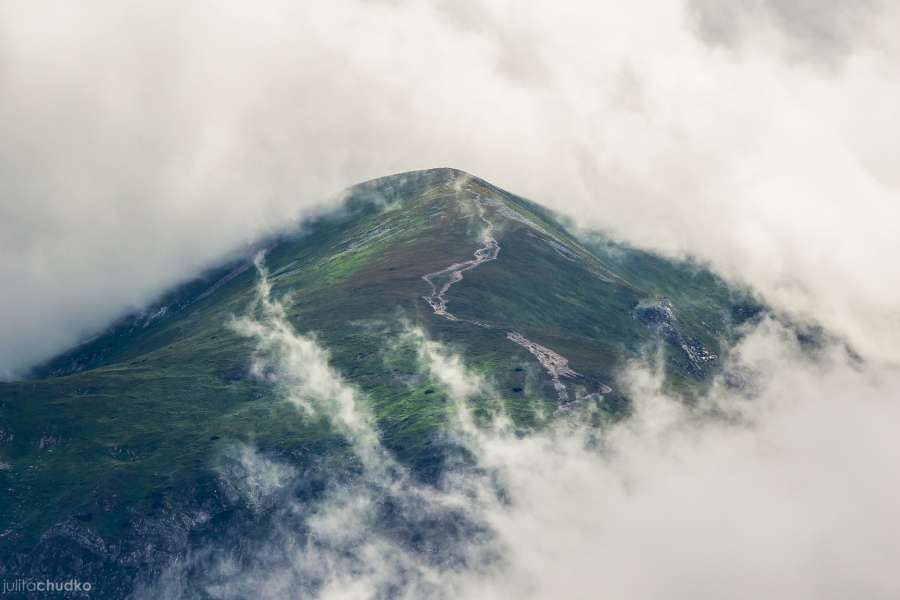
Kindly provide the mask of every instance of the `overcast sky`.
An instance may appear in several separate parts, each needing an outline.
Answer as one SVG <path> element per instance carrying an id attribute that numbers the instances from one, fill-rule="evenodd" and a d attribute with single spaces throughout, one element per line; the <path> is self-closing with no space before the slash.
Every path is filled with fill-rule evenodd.
<path id="1" fill-rule="evenodd" d="M 865 351 L 900 361 L 900 240 L 895 225 L 900 217 L 900 71 L 897 3 L 796 0 L 573 2 L 331 0 L 327 2 L 40 2 L 0 2 L 0 371 L 8 373 L 57 352 L 234 249 L 312 209 L 352 183 L 395 171 L 454 165 L 570 214 L 582 225 L 607 229 L 623 239 L 672 254 L 693 253 L 722 272 L 752 283 L 775 304 L 823 321 Z"/>

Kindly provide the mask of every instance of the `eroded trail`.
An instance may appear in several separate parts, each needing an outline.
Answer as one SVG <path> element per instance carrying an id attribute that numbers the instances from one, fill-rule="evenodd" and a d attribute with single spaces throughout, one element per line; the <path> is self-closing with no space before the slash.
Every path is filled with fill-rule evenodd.
<path id="1" fill-rule="evenodd" d="M 526 338 L 518 332 L 508 332 L 506 338 L 528 350 L 538 361 L 550 376 L 557 394 L 560 403 L 564 404 L 569 402 L 567 387 L 561 382 L 561 377 L 572 378 L 582 376 L 568 365 L 569 361 L 565 357 L 546 347 L 536 343 Z"/>
<path id="2" fill-rule="evenodd" d="M 484 222 L 485 226 L 481 233 L 481 240 L 484 246 L 477 249 L 474 253 L 474 259 L 460 263 L 456 263 L 438 271 L 421 276 L 431 287 L 432 293 L 424 298 L 432 308 L 435 314 L 452 321 L 459 321 L 461 320 L 447 310 L 447 294 L 452 286 L 462 280 L 464 272 L 475 268 L 487 261 L 495 260 L 499 256 L 500 246 L 493 234 L 494 226 L 492 222 L 486 218 L 480 194 L 473 192 L 475 199 L 475 205 L 480 219 Z M 472 322 L 477 325 L 484 326 L 481 322 Z"/>
<path id="3" fill-rule="evenodd" d="M 460 263 L 455 263 L 443 269 L 421 276 L 431 286 L 432 294 L 423 297 L 433 310 L 434 314 L 451 321 L 463 322 L 490 329 L 494 327 L 481 321 L 460 318 L 450 312 L 447 308 L 449 290 L 455 284 L 463 280 L 463 273 L 489 261 L 497 259 L 501 248 L 494 235 L 495 225 L 487 218 L 480 194 L 471 190 L 467 189 L 474 197 L 474 203 L 479 217 L 485 224 L 480 236 L 483 246 L 475 250 L 473 259 Z M 554 351 L 528 339 L 518 332 L 512 331 L 506 334 L 507 339 L 528 350 L 538 361 L 550 377 L 561 406 L 570 403 L 567 386 L 562 382 L 562 378 L 574 379 L 582 375 L 569 367 L 568 359 Z M 609 393 L 612 389 L 602 384 L 598 387 L 601 393 Z"/>

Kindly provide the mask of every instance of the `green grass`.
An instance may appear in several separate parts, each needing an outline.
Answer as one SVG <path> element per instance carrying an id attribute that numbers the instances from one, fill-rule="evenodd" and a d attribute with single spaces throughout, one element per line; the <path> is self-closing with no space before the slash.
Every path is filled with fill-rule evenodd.
<path id="1" fill-rule="evenodd" d="M 314 333 L 335 366 L 371 407 L 386 447 L 423 479 L 438 478 L 445 450 L 441 434 L 450 411 L 446 391 L 431 379 L 408 379 L 419 371 L 413 350 L 397 343 L 405 323 L 414 323 L 465 355 L 467 364 L 495 386 L 502 405 L 521 428 L 542 426 L 537 414 L 552 414 L 557 402 L 549 380 L 528 352 L 504 338 L 513 329 L 569 358 L 575 370 L 613 385 L 621 364 L 656 344 L 656 334 L 632 315 L 638 301 L 664 296 L 673 301 L 682 333 L 721 354 L 735 338 L 734 326 L 754 303 L 697 265 L 677 263 L 597 237 L 579 241 L 550 212 L 477 179 L 470 185 L 540 227 L 537 231 L 514 219 L 503 224 L 499 259 L 472 270 L 450 292 L 450 310 L 459 316 L 489 322 L 496 330 L 436 318 L 421 297 L 429 291 L 421 275 L 473 257 L 479 221 L 463 211 L 456 191 L 445 183 L 450 171 L 436 170 L 405 177 L 382 179 L 357 187 L 343 210 L 307 223 L 296 232 L 268 242 L 266 261 L 277 297 L 290 297 L 288 316 L 299 332 Z M 74 519 L 106 540 L 137 547 L 143 539 L 138 524 L 173 513 L 174 507 L 199 506 L 212 513 L 209 528 L 225 519 L 215 467 L 224 447 L 240 440 L 287 458 L 301 468 L 333 477 L 356 468 L 345 441 L 322 420 L 308 418 L 284 401 L 272 384 L 250 378 L 247 372 L 253 346 L 229 327 L 233 317 L 244 313 L 254 298 L 257 275 L 243 260 L 228 264 L 168 293 L 156 305 L 168 307 L 164 316 L 148 322 L 147 315 L 126 318 L 95 339 L 37 368 L 31 380 L 0 384 L 0 435 L 0 458 L 10 469 L 0 471 L 1 558 L 39 573 L 56 550 L 40 538 L 52 526 Z M 706 384 L 691 373 L 675 349 L 667 351 L 669 384 L 688 394 Z M 618 390 L 608 397 L 603 409 L 613 418 L 627 411 L 627 399 Z M 476 402 L 476 414 L 488 415 L 494 401 L 487 397 Z M 99 565 L 129 581 L 131 567 Z M 390 232 L 367 240 L 366 234 L 379 227 Z M 554 249 L 549 241 L 562 245 L 574 258 Z M 491 208 L 488 218 L 503 219 Z"/>

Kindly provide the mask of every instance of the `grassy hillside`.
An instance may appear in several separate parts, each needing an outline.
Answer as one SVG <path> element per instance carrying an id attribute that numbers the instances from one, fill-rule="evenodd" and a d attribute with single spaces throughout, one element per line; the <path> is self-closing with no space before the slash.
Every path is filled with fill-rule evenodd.
<path id="1" fill-rule="evenodd" d="M 462 352 L 468 363 L 495 384 L 512 417 L 523 427 L 540 426 L 536 414 L 552 414 L 560 402 L 551 377 L 532 354 L 506 337 L 514 331 L 566 358 L 578 376 L 566 379 L 568 399 L 585 398 L 613 417 L 627 410 L 627 399 L 616 387 L 616 372 L 626 360 L 663 344 L 669 384 L 688 393 L 707 382 L 736 333 L 734 326 L 760 309 L 698 265 L 676 263 L 596 237 L 578 240 L 550 212 L 483 181 L 448 168 L 386 177 L 354 187 L 342 209 L 308 222 L 291 234 L 261 243 L 275 296 L 283 300 L 291 324 L 300 332 L 314 334 L 335 368 L 363 393 L 372 410 L 385 445 L 425 481 L 437 478 L 447 450 L 438 431 L 446 415 L 446 393 L 418 369 L 414 350 L 403 345 L 401 333 L 413 324 Z M 244 440 L 286 458 L 305 473 L 306 488 L 300 492 L 314 497 L 327 479 L 356 468 L 343 438 L 320 419 L 310 419 L 280 398 L 273 383 L 250 372 L 253 342 L 237 333 L 231 324 L 251 306 L 259 276 L 249 255 L 169 292 L 143 314 L 128 316 L 93 339 L 35 369 L 29 380 L 0 383 L 0 557 L 0 574 L 79 574 L 109 580 L 103 592 L 113 598 L 128 590 L 137 572 L 152 570 L 204 537 L 215 536 L 240 510 L 223 493 L 216 466 L 228 444 Z M 422 298 L 431 292 L 423 276 L 472 259 L 487 221 L 491 223 L 500 254 L 468 271 L 449 290 L 447 308 L 458 320 L 443 318 Z"/>

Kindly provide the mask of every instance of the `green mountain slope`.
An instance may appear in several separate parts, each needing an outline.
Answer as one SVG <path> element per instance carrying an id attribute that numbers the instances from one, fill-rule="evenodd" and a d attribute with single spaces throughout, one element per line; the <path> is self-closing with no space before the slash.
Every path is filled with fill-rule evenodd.
<path id="1" fill-rule="evenodd" d="M 436 169 L 378 179 L 352 188 L 342 209 L 310 221 L 291 234 L 263 242 L 259 249 L 273 289 L 296 330 L 314 334 L 335 368 L 363 392 L 372 409 L 384 445 L 425 482 L 437 479 L 450 450 L 439 433 L 447 412 L 446 393 L 418 369 L 414 353 L 404 346 L 402 332 L 415 325 L 462 352 L 467 362 L 495 384 L 510 415 L 523 428 L 540 426 L 542 416 L 590 403 L 599 407 L 599 418 L 614 418 L 627 410 L 627 399 L 616 385 L 616 372 L 630 359 L 663 348 L 669 385 L 688 395 L 706 383 L 737 334 L 734 327 L 762 309 L 696 264 L 677 263 L 594 236 L 577 239 L 559 219 L 541 207 L 457 170 Z M 106 580 L 104 595 L 124 596 L 139 573 L 151 572 L 205 538 L 216 537 L 240 512 L 222 491 L 219 467 L 225 447 L 244 440 L 284 457 L 304 472 L 304 494 L 315 496 L 328 479 L 356 469 L 345 439 L 321 420 L 310 419 L 281 398 L 267 373 L 253 373 L 254 342 L 236 331 L 233 321 L 252 306 L 260 276 L 253 264 L 254 251 L 170 292 L 142 314 L 128 316 L 95 338 L 37 368 L 28 380 L 0 383 L 0 557 L 0 574 L 70 575 Z"/>

